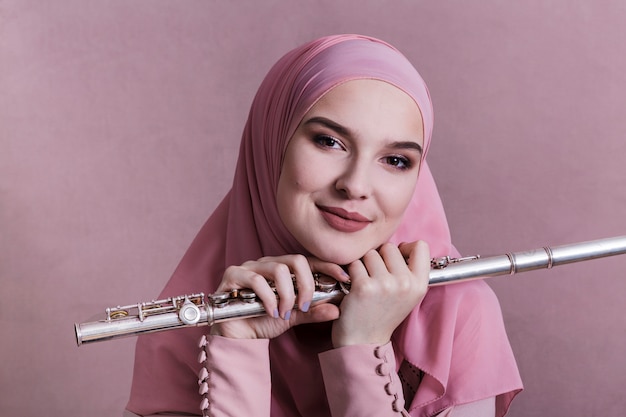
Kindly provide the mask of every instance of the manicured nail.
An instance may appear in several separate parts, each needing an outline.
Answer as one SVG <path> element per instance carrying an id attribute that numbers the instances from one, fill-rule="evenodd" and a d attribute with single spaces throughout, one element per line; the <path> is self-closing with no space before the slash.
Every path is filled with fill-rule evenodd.
<path id="1" fill-rule="evenodd" d="M 291 310 L 290 310 L 288 311 L 287 311 L 284 317 L 284 320 L 289 320 L 291 315 Z"/>
<path id="2" fill-rule="evenodd" d="M 303 303 L 300 309 L 303 312 L 307 312 L 309 310 L 311 302 L 306 302 L 304 303 Z"/>
<path id="3" fill-rule="evenodd" d="M 280 317 L 279 316 L 279 314 L 278 309 L 275 309 L 273 313 L 273 317 L 276 318 Z"/>

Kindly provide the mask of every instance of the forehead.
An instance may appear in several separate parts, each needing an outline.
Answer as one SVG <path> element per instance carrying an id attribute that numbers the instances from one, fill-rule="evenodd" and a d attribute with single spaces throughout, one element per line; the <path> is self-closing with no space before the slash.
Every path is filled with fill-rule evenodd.
<path id="1" fill-rule="evenodd" d="M 315 103 L 303 118 L 302 123 L 315 116 L 324 116 L 350 129 L 362 132 L 367 131 L 385 135 L 401 136 L 405 139 L 413 139 L 423 146 L 424 134 L 423 120 L 420 109 L 412 97 L 400 89 L 384 81 L 369 79 L 360 79 L 345 82 L 330 90 Z"/>

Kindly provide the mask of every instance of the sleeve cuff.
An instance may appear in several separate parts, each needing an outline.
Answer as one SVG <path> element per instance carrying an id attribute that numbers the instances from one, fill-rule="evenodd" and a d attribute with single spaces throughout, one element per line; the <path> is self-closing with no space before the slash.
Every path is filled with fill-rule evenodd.
<path id="1" fill-rule="evenodd" d="M 214 335 L 206 336 L 206 344 L 200 354 L 199 361 L 204 365 L 200 371 L 198 383 L 201 400 L 200 408 L 208 411 L 209 415 L 217 417 L 250 415 L 261 416 L 269 416 L 270 411 L 271 391 L 269 356 L 268 350 L 269 340 L 265 339 L 233 339 Z"/>
<path id="2" fill-rule="evenodd" d="M 333 416 L 362 416 L 406 415 L 401 383 L 397 374 L 395 357 L 391 342 L 381 346 L 373 345 L 351 345 L 323 352 L 319 356 L 324 382 L 331 411 Z"/>

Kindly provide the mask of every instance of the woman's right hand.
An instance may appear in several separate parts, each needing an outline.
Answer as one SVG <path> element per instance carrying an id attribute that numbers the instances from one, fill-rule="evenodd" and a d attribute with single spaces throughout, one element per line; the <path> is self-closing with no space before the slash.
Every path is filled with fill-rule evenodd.
<path id="1" fill-rule="evenodd" d="M 290 328 L 298 324 L 330 321 L 339 318 L 339 310 L 337 306 L 327 303 L 310 307 L 315 287 L 313 273 L 320 273 L 342 282 L 347 282 L 349 278 L 340 266 L 313 258 L 307 258 L 302 255 L 285 255 L 276 257 L 263 257 L 256 261 L 249 261 L 239 266 L 231 266 L 226 269 L 222 281 L 216 291 L 227 292 L 233 289 L 250 288 L 261 301 L 267 313 L 266 316 L 224 322 L 212 325 L 211 334 L 234 338 L 275 338 Z M 296 295 L 292 273 L 298 290 Z M 276 288 L 276 294 L 270 285 L 271 284 Z M 293 309 L 297 302 L 299 309 Z"/>

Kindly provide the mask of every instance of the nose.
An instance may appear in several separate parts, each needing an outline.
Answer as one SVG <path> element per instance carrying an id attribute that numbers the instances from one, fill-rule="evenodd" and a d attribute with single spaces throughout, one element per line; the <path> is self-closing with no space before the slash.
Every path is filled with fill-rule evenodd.
<path id="1" fill-rule="evenodd" d="M 372 175 L 370 167 L 366 164 L 358 161 L 353 161 L 339 176 L 335 184 L 336 189 L 346 197 L 350 199 L 368 199 L 372 194 L 373 190 Z"/>

